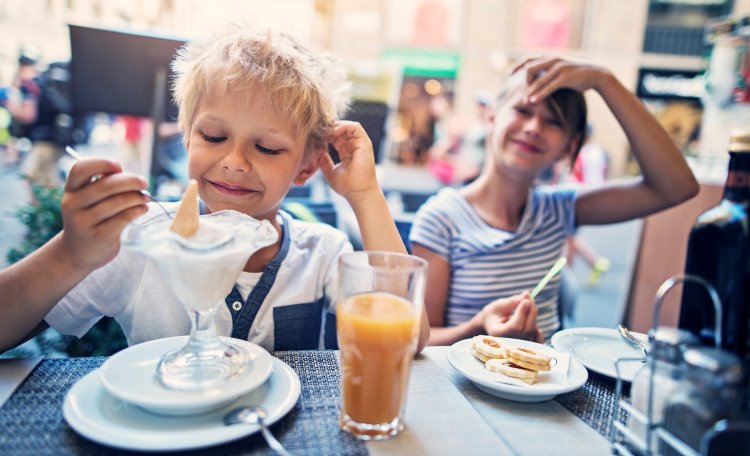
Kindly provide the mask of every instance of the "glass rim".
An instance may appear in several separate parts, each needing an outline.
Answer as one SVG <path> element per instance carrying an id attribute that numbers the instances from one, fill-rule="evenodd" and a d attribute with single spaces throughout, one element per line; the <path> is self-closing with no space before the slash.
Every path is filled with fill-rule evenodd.
<path id="1" fill-rule="evenodd" d="M 154 226 L 173 219 L 178 209 L 168 209 L 171 219 L 167 214 L 162 211 L 153 215 L 147 214 L 128 223 L 124 228 L 120 236 L 121 245 L 127 248 L 137 249 L 151 246 L 156 242 L 152 239 L 141 239 L 136 237 L 137 230 L 149 230 Z M 216 241 L 204 244 L 192 242 L 176 233 L 169 231 L 169 240 L 173 242 L 186 252 L 204 252 L 221 247 L 235 240 L 236 238 L 236 233 L 231 231 Z M 224 217 L 229 217 L 246 218 L 249 223 L 251 221 L 256 224 L 256 230 L 263 226 L 264 222 L 241 212 L 233 210 L 222 210 L 220 211 L 199 215 L 200 217 L 208 219 Z"/>
<path id="2" fill-rule="evenodd" d="M 421 270 L 425 270 L 428 266 L 427 261 L 420 257 L 411 254 L 377 250 L 359 250 L 345 253 L 339 256 L 339 261 L 341 265 L 345 265 L 354 269 L 363 270 L 371 270 L 380 273 L 392 273 L 417 272 Z M 354 259 L 362 256 L 369 257 L 372 256 L 392 257 L 411 262 L 411 264 L 399 264 L 397 268 L 386 266 L 367 264 L 366 265 L 357 263 Z"/>

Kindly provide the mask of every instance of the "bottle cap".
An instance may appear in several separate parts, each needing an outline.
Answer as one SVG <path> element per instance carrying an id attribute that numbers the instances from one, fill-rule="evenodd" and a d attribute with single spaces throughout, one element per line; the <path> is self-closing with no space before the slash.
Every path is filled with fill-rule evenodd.
<path id="1" fill-rule="evenodd" d="M 740 131 L 732 133 L 730 137 L 729 152 L 750 152 L 750 131 Z"/>
<path id="2" fill-rule="evenodd" d="M 684 354 L 684 358 L 688 368 L 686 372 L 686 377 L 694 383 L 717 389 L 739 385 L 743 378 L 743 373 L 740 359 L 736 355 L 719 349 L 706 347 L 698 347 L 686 350 Z"/>
<path id="3" fill-rule="evenodd" d="M 659 327 L 650 337 L 651 353 L 657 360 L 669 362 L 673 364 L 681 364 L 683 357 L 683 352 L 686 347 L 694 346 L 699 344 L 699 340 L 690 332 L 672 327 Z"/>

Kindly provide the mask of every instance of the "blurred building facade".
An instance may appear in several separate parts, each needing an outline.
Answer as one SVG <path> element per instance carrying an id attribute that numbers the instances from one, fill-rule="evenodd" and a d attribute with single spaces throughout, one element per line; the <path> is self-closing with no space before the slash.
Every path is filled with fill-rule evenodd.
<path id="1" fill-rule="evenodd" d="M 350 64 L 355 82 L 355 98 L 362 103 L 355 110 L 366 122 L 384 115 L 388 121 L 383 130 L 381 158 L 393 159 L 393 142 L 402 143 L 410 134 L 438 135 L 441 127 L 426 101 L 437 94 L 446 98 L 452 111 L 472 116 L 478 90 L 494 92 L 500 87 L 511 64 L 518 59 L 529 55 L 552 54 L 599 63 L 612 70 L 624 84 L 635 91 L 644 68 L 668 71 L 701 73 L 707 64 L 702 43 L 707 19 L 717 14 L 750 15 L 750 0 L 633 0 L 626 2 L 597 0 L 277 0 L 273 2 L 216 0 L 209 2 L 194 0 L 123 1 L 107 0 L 7 0 L 0 3 L 0 28 L 4 39 L 0 41 L 0 84 L 7 83 L 20 48 L 32 45 L 42 50 L 45 61 L 69 59 L 68 23 L 162 31 L 190 38 L 217 31 L 226 22 L 273 28 L 285 31 L 337 54 Z M 598 96 L 589 96 L 590 118 L 595 120 L 595 140 L 610 152 L 610 175 L 625 174 L 629 156 L 626 139 Z M 694 116 L 696 112 L 676 110 L 678 116 Z"/>

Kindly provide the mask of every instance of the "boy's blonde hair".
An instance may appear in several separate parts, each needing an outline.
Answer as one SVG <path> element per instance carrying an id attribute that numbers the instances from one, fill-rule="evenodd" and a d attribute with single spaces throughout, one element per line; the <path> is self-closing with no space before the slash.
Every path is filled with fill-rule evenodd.
<path id="1" fill-rule="evenodd" d="M 189 134 L 201 101 L 214 83 L 222 83 L 225 93 L 256 91 L 264 94 L 273 109 L 288 114 L 300 132 L 307 137 L 305 148 L 306 157 L 312 151 L 326 146 L 325 137 L 333 122 L 343 115 L 350 103 L 349 92 L 350 86 L 344 66 L 328 54 L 317 53 L 305 47 L 292 37 L 281 33 L 241 30 L 237 30 L 212 41 L 188 43 L 180 49 L 172 65 L 174 74 L 173 87 L 174 98 L 179 108 L 179 124 L 185 135 Z"/>
<path id="2" fill-rule="evenodd" d="M 576 160 L 587 134 L 587 106 L 584 95 L 580 92 L 569 89 L 559 89 L 543 100 L 552 112 L 560 121 L 568 134 L 568 141 L 575 142 L 573 151 L 570 158 L 571 167 Z M 527 84 L 527 73 L 524 69 L 509 76 L 497 98 L 497 108 L 503 106 L 511 96 L 521 90 L 526 90 Z"/>

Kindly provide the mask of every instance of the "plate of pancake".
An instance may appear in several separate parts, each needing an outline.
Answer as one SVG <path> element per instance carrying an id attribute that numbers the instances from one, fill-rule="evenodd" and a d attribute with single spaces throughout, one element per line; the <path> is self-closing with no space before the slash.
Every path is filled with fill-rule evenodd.
<path id="1" fill-rule="evenodd" d="M 552 399 L 557 395 L 579 389 L 586 381 L 589 374 L 583 365 L 569 354 L 538 343 L 517 339 L 481 335 L 460 341 L 450 347 L 448 360 L 453 367 L 468 379 L 479 389 L 493 396 L 508 400 L 520 402 L 540 402 Z"/>

